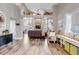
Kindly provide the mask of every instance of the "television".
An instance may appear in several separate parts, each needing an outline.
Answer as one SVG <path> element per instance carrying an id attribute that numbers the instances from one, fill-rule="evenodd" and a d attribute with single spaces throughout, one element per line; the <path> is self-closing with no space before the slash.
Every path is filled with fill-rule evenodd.
<path id="1" fill-rule="evenodd" d="M 21 24 L 17 23 L 15 24 L 18 26 Z"/>
<path id="2" fill-rule="evenodd" d="M 41 26 L 40 25 L 36 25 L 35 28 L 37 29 L 41 29 Z"/>

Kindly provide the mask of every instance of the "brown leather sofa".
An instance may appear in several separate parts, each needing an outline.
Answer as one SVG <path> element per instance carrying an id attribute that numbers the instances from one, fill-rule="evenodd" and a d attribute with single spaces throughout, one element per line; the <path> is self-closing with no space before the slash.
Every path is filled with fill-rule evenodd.
<path id="1" fill-rule="evenodd" d="M 42 35 L 42 30 L 29 30 L 28 33 L 28 37 L 31 38 L 40 38 L 40 40 L 43 36 Z"/>

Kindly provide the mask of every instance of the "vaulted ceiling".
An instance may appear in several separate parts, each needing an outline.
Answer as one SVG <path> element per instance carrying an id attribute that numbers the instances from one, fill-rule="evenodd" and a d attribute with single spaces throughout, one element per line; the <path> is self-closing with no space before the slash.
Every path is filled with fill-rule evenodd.
<path id="1" fill-rule="evenodd" d="M 24 4 L 18 4 L 21 10 L 22 9 L 24 14 L 26 14 L 27 13 L 28 15 L 36 13 L 37 15 L 43 14 L 43 15 L 49 15 L 53 13 L 53 7 L 54 7 L 54 5 L 57 5 L 57 3 L 24 3 Z M 28 13 L 27 12 L 28 12 Z"/>
<path id="2" fill-rule="evenodd" d="M 27 3 L 24 5 L 26 5 L 28 9 L 35 11 L 37 11 L 40 10 L 38 11 L 50 10 L 52 11 L 53 10 L 53 6 L 56 4 L 48 3 Z"/>

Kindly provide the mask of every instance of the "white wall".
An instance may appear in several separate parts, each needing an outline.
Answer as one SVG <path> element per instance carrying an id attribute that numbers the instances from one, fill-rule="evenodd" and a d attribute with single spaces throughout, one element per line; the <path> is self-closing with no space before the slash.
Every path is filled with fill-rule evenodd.
<path id="1" fill-rule="evenodd" d="M 73 13 L 72 20 L 72 30 L 74 33 L 79 35 L 79 12 L 74 14 Z"/>
<path id="2" fill-rule="evenodd" d="M 72 18 L 72 24 L 73 26 L 78 24 L 79 26 L 79 13 L 77 13 L 73 15 Z"/>
<path id="3" fill-rule="evenodd" d="M 11 18 L 17 18 L 17 22 L 19 22 L 19 17 L 20 17 L 20 10 L 16 6 L 14 3 L 0 3 L 0 11 L 2 11 L 5 15 L 6 16 L 6 29 L 9 29 L 10 28 L 10 20 L 11 20 Z M 19 34 L 20 30 L 19 31 L 16 31 L 18 35 L 21 35 Z M 0 34 L 3 30 L 0 30 Z M 16 28 L 19 29 L 19 28 Z M 15 19 L 16 20 L 16 19 Z M 4 29 L 5 30 L 5 29 Z"/>
<path id="4" fill-rule="evenodd" d="M 79 4 L 77 3 L 61 3 L 63 4 L 59 4 L 58 9 L 58 20 L 62 20 L 62 22 L 64 18 L 65 20 L 65 15 L 67 14 L 71 14 L 75 11 L 79 9 Z M 63 26 L 65 23 L 65 22 L 62 24 Z M 63 27 L 63 32 L 64 30 L 64 26 Z M 74 21 L 77 22 L 77 20 Z M 72 22 L 73 24 L 73 21 Z"/>

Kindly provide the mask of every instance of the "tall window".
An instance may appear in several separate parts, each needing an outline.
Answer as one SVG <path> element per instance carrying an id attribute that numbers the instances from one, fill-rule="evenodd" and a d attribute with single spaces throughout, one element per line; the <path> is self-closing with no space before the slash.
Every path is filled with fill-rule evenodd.
<path id="1" fill-rule="evenodd" d="M 44 17 L 46 18 L 43 19 L 44 21 L 42 25 L 44 29 L 45 28 L 49 30 L 53 30 L 53 19 L 51 18 Z"/>
<path id="2" fill-rule="evenodd" d="M 71 31 L 71 15 L 70 14 L 66 14 L 66 15 L 65 19 L 66 17 L 65 22 L 66 22 L 65 25 L 65 31 L 66 33 L 70 33 Z"/>
<path id="3" fill-rule="evenodd" d="M 31 17 L 25 17 L 24 19 L 23 17 L 24 29 L 25 30 L 33 29 L 31 28 L 33 27 L 32 22 L 33 18 Z"/>

